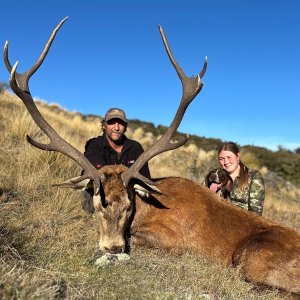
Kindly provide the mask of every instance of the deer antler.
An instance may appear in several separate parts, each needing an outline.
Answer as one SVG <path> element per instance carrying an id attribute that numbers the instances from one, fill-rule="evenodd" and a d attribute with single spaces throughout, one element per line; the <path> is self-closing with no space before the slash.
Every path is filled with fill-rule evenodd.
<path id="1" fill-rule="evenodd" d="M 8 58 L 8 42 L 6 41 L 4 49 L 4 61 L 7 68 L 10 73 L 10 86 L 17 96 L 22 100 L 33 119 L 43 132 L 48 136 L 50 140 L 49 144 L 44 144 L 37 142 L 27 135 L 27 141 L 34 146 L 40 149 L 48 151 L 58 151 L 70 157 L 80 165 L 85 172 L 82 176 L 78 177 L 73 183 L 77 183 L 88 178 L 93 180 L 95 194 L 98 194 L 100 189 L 100 181 L 103 180 L 103 176 L 89 161 L 85 156 L 62 138 L 61 138 L 51 126 L 43 117 L 38 110 L 30 93 L 28 83 L 30 78 L 38 69 L 44 60 L 55 37 L 58 31 L 67 18 L 66 17 L 58 24 L 52 33 L 42 53 L 36 63 L 28 70 L 22 74 L 17 73 L 16 70 L 18 63 L 17 61 L 12 68 Z"/>
<path id="2" fill-rule="evenodd" d="M 183 90 L 182 91 L 182 98 L 179 106 L 175 116 L 170 126 L 162 137 L 146 150 L 135 162 L 129 169 L 125 171 L 122 175 L 123 183 L 126 188 L 131 178 L 135 178 L 139 179 L 147 184 L 156 185 L 156 183 L 148 179 L 140 174 L 139 172 L 145 163 L 155 156 L 166 151 L 178 148 L 187 142 L 188 138 L 186 137 L 179 141 L 175 142 L 170 142 L 180 124 L 186 110 L 188 106 L 200 91 L 203 85 L 201 79 L 205 73 L 207 66 L 207 56 L 205 59 L 204 65 L 200 73 L 195 77 L 187 77 L 175 60 L 172 54 L 168 43 L 165 35 L 161 26 L 159 26 L 159 30 L 167 53 L 171 62 L 173 65 L 181 81 Z"/>

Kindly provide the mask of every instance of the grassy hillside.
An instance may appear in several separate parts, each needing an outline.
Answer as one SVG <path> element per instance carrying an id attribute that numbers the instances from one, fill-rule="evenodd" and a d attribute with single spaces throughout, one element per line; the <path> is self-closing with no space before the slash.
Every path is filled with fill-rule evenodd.
<path id="1" fill-rule="evenodd" d="M 298 171 L 300 168 L 300 150 L 299 148 L 294 151 L 287 150 L 279 146 L 278 151 L 272 151 L 266 148 L 250 145 L 240 147 L 242 151 L 252 157 L 255 161 L 255 166 L 258 168 L 267 167 L 270 172 L 275 172 L 279 176 L 297 186 L 300 187 L 300 172 Z M 192 144 L 196 146 L 196 148 L 206 151 L 216 151 L 222 142 L 222 139 L 207 138 L 194 135 L 189 135 L 189 140 L 188 144 Z M 165 131 L 167 127 L 161 126 L 155 127 L 153 123 L 144 122 L 137 120 L 130 120 L 131 129 L 135 130 L 142 128 L 144 132 L 150 133 L 155 137 L 162 135 Z"/>
<path id="2" fill-rule="evenodd" d="M 28 144 L 25 138 L 26 133 L 40 141 L 48 141 L 33 122 L 19 99 L 5 91 L 0 96 L 0 133 L 0 264 L 0 299 L 260 299 L 264 300 L 283 299 L 277 290 L 258 291 L 239 277 L 235 270 L 223 267 L 202 257 L 186 253 L 180 256 L 159 250 L 133 249 L 131 260 L 123 264 L 98 269 L 93 263 L 93 257 L 97 244 L 97 233 L 93 218 L 81 209 L 80 194 L 73 191 L 50 187 L 54 183 L 61 182 L 80 173 L 80 167 L 74 162 L 63 155 L 39 150 Z M 267 194 L 264 215 L 276 221 L 300 230 L 299 207 L 300 191 L 296 186 L 284 180 L 282 174 L 270 171 L 272 167 L 262 162 L 262 156 L 256 156 L 257 152 L 245 148 L 242 153 L 247 164 L 260 168 L 266 178 Z M 202 183 L 207 171 L 216 164 L 216 146 L 208 147 L 213 139 L 198 145 L 198 138 L 193 138 L 187 145 L 174 151 L 165 153 L 150 161 L 152 176 L 180 175 Z M 82 152 L 87 139 L 100 134 L 100 118 L 96 116 L 83 116 L 78 113 L 64 111 L 58 106 L 39 102 L 38 106 L 44 116 L 58 133 Z M 155 128 L 139 121 L 132 121 L 128 129 L 128 136 L 139 140 L 146 149 L 163 132 L 163 128 Z"/>

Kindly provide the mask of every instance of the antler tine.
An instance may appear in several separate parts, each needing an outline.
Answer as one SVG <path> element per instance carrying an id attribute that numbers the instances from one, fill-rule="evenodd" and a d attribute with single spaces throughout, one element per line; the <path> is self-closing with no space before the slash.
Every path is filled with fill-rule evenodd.
<path id="1" fill-rule="evenodd" d="M 139 172 L 145 163 L 155 156 L 166 151 L 175 149 L 181 146 L 187 142 L 188 138 L 186 137 L 181 140 L 176 142 L 172 142 L 171 140 L 175 133 L 181 122 L 185 112 L 188 106 L 200 91 L 204 85 L 201 81 L 202 76 L 204 75 L 207 67 L 207 57 L 205 60 L 204 65 L 200 73 L 195 77 L 187 77 L 183 71 L 174 58 L 163 30 L 161 26 L 159 26 L 159 29 L 165 48 L 170 60 L 174 67 L 181 81 L 182 85 L 182 96 L 180 104 L 173 120 L 170 126 L 162 137 L 146 150 L 136 161 L 131 167 L 122 174 L 122 179 L 126 188 L 131 178 L 135 178 L 139 179 L 148 184 L 152 185 L 156 185 L 156 183 L 142 176 Z"/>
<path id="2" fill-rule="evenodd" d="M 37 148 L 48 151 L 57 151 L 70 157 L 80 165 L 85 172 L 84 176 L 77 177 L 76 182 L 79 182 L 87 178 L 89 178 L 93 180 L 95 194 L 98 194 L 100 190 L 100 181 L 103 180 L 104 175 L 99 172 L 88 160 L 83 154 L 59 136 L 51 126 L 43 117 L 38 110 L 30 93 L 28 82 L 30 77 L 40 66 L 47 54 L 53 40 L 57 32 L 67 18 L 64 18 L 54 30 L 48 41 L 42 54 L 35 65 L 26 72 L 22 74 L 18 74 L 16 71 L 18 64 L 18 62 L 11 68 L 8 58 L 8 45 L 7 41 L 4 50 L 4 57 L 8 70 L 11 70 L 10 75 L 10 86 L 15 93 L 23 102 L 35 122 L 43 132 L 47 135 L 50 140 L 49 144 L 44 144 L 37 142 L 27 135 L 27 141 Z"/>
<path id="3" fill-rule="evenodd" d="M 53 31 L 40 56 L 36 63 L 28 70 L 22 74 L 16 73 L 15 77 L 18 84 L 21 89 L 27 92 L 30 92 L 28 84 L 28 82 L 31 76 L 35 73 L 42 63 L 47 55 L 47 54 L 56 35 L 59 30 L 63 24 L 68 18 L 69 17 L 65 17 L 56 27 Z M 9 61 L 8 56 L 8 41 L 6 41 L 4 49 L 4 61 L 8 71 L 9 71 L 10 74 L 12 70 L 12 67 Z"/>

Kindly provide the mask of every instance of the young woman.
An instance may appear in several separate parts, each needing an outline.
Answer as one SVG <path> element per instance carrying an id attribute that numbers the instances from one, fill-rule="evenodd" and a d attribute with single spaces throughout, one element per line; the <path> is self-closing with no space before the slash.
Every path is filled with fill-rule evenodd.
<path id="1" fill-rule="evenodd" d="M 228 200 L 238 206 L 261 215 L 262 215 L 265 195 L 265 187 L 262 175 L 258 170 L 250 169 L 241 162 L 240 155 L 240 151 L 237 145 L 232 142 L 226 142 L 221 145 L 218 151 L 218 158 L 220 166 L 230 175 L 232 181 L 228 181 L 227 188 L 229 192 Z M 209 188 L 215 192 L 217 191 L 217 185 L 211 185 Z"/>

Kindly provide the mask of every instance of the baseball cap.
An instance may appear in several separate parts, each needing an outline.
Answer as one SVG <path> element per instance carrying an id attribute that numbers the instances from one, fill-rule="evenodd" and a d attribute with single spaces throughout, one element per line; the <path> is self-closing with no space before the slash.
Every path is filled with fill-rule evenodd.
<path id="1" fill-rule="evenodd" d="M 127 121 L 125 113 L 122 109 L 116 108 L 110 108 L 106 113 L 104 118 L 106 122 L 112 119 L 116 118 L 121 120 L 127 123 Z"/>

